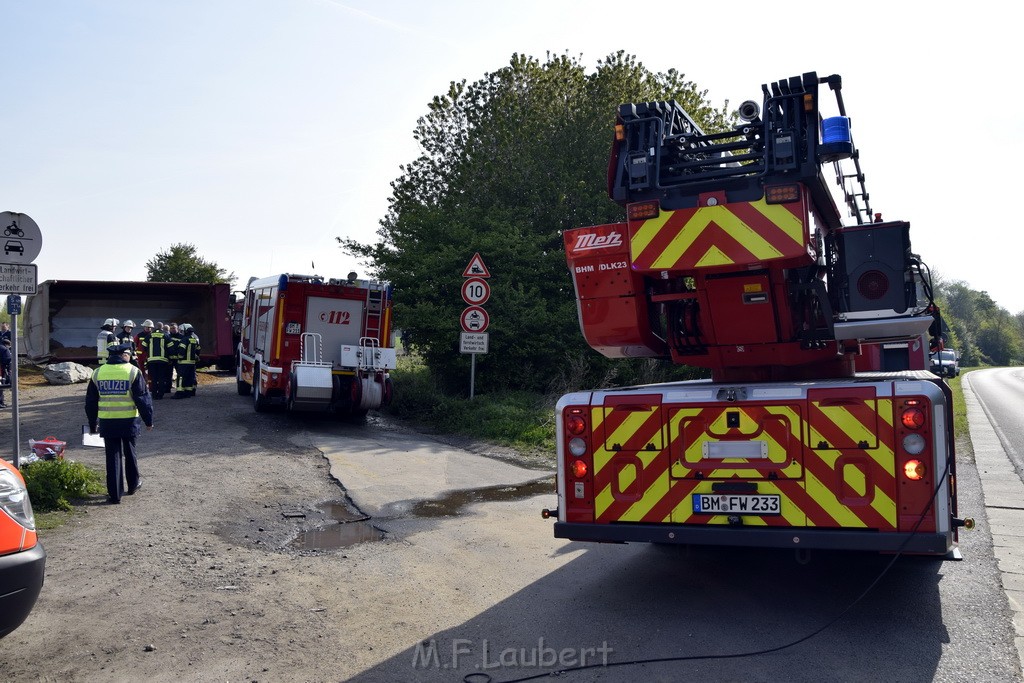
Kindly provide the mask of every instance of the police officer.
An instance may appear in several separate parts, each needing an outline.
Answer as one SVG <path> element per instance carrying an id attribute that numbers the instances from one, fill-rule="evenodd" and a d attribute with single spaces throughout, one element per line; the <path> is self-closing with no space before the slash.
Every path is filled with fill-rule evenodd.
<path id="1" fill-rule="evenodd" d="M 174 398 L 186 398 L 195 396 L 197 387 L 196 364 L 199 358 L 200 350 L 199 340 L 190 324 L 185 323 L 180 326 L 181 334 L 181 356 L 177 363 L 178 375 L 178 386 Z"/>
<path id="2" fill-rule="evenodd" d="M 164 394 L 170 392 L 170 386 L 171 372 L 167 357 L 167 337 L 161 329 L 155 328 L 148 337 L 145 350 L 147 359 L 146 365 L 152 386 L 152 398 L 158 400 L 162 398 Z"/>
<path id="3" fill-rule="evenodd" d="M 99 432 L 104 440 L 106 455 L 106 479 L 109 503 L 119 504 L 123 494 L 132 495 L 141 487 L 142 481 L 138 469 L 136 446 L 136 439 L 141 431 L 140 417 L 150 431 L 153 426 L 153 408 L 150 396 L 140 370 L 129 363 L 130 347 L 123 344 L 112 344 L 108 349 L 108 361 L 93 372 L 87 391 L 85 408 L 91 433 Z M 128 489 L 124 490 L 125 478 Z"/>
<path id="4" fill-rule="evenodd" d="M 96 341 L 98 363 L 102 365 L 106 362 L 107 356 L 107 350 L 110 345 L 118 343 L 117 337 L 114 332 L 114 328 L 120 323 L 116 318 L 107 318 L 104 322 L 97 336 Z"/>

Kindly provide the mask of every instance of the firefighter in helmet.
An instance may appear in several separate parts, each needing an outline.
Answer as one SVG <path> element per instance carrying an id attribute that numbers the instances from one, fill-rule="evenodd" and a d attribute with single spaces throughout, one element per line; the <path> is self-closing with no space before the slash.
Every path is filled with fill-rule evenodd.
<path id="1" fill-rule="evenodd" d="M 146 339 L 145 351 L 147 372 L 152 386 L 152 399 L 158 400 L 171 391 L 171 370 L 167 355 L 167 338 L 164 332 L 158 328 L 154 328 Z"/>
<path id="2" fill-rule="evenodd" d="M 128 345 L 130 356 L 129 362 L 138 368 L 137 352 L 134 337 L 132 332 L 136 324 L 130 319 L 126 319 L 122 325 L 120 333 L 117 333 L 117 343 L 123 345 Z"/>
<path id="3" fill-rule="evenodd" d="M 196 393 L 197 385 L 196 364 L 199 358 L 200 348 L 199 340 L 190 324 L 185 323 L 180 326 L 179 358 L 177 362 L 178 380 L 177 390 L 174 399 L 194 397 Z"/>
<path id="4" fill-rule="evenodd" d="M 107 359 L 107 350 L 108 346 L 118 343 L 118 338 L 114 331 L 120 322 L 115 318 L 107 318 L 103 323 L 96 339 L 97 356 L 99 365 L 105 364 Z"/>

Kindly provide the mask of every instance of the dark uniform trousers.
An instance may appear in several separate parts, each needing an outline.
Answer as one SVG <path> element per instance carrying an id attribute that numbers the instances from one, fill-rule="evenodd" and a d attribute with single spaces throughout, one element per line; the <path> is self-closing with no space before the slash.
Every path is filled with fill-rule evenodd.
<path id="1" fill-rule="evenodd" d="M 134 491 L 139 482 L 139 476 L 136 447 L 136 437 L 104 437 L 106 457 L 106 481 L 108 494 L 112 500 L 119 501 L 124 494 L 124 484 L 126 478 L 128 489 Z"/>

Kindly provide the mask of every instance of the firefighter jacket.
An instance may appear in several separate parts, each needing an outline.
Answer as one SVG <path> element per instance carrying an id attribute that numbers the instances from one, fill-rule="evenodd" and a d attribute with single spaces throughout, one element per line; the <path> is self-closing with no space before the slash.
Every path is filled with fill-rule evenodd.
<path id="1" fill-rule="evenodd" d="M 194 335 L 190 334 L 181 339 L 181 352 L 178 364 L 190 364 L 194 365 L 198 360 L 201 349 L 198 338 Z"/>
<path id="2" fill-rule="evenodd" d="M 136 352 L 140 361 L 144 363 L 148 352 L 147 350 L 149 342 L 149 338 L 153 332 L 146 332 L 145 330 L 137 335 L 134 340 Z"/>
<path id="3" fill-rule="evenodd" d="M 167 333 L 167 343 L 166 345 L 167 359 L 173 362 L 178 362 L 184 357 L 185 349 L 184 341 L 180 333 L 173 333 Z"/>
<path id="4" fill-rule="evenodd" d="M 167 335 L 163 332 L 159 330 L 154 330 L 148 338 L 145 350 L 147 357 L 147 362 L 168 362 L 167 347 Z"/>
<path id="5" fill-rule="evenodd" d="M 130 360 L 133 361 L 137 359 L 137 348 L 133 337 L 130 332 L 122 328 L 122 332 L 118 335 L 117 343 L 121 344 L 125 344 L 129 346 Z"/>
<path id="6" fill-rule="evenodd" d="M 111 331 L 110 326 L 104 326 L 97 336 L 96 342 L 98 362 L 102 365 L 107 362 L 107 348 L 110 344 L 114 344 L 118 343 L 117 336 Z"/>
<path id="7" fill-rule="evenodd" d="M 141 371 L 133 365 L 125 362 L 121 356 L 115 356 L 94 371 L 87 389 L 85 409 L 91 431 L 95 432 L 98 425 L 100 435 L 106 438 L 125 438 L 138 436 L 143 422 L 148 426 L 153 425 L 153 410 L 151 398 Z"/>

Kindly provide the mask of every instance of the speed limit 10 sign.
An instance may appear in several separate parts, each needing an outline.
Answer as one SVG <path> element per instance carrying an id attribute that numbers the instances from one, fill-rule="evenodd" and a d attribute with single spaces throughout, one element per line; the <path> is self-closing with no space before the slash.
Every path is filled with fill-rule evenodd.
<path id="1" fill-rule="evenodd" d="M 463 300 L 470 305 L 482 305 L 490 298 L 490 288 L 486 280 L 477 277 L 473 277 L 464 282 L 461 290 Z"/>

